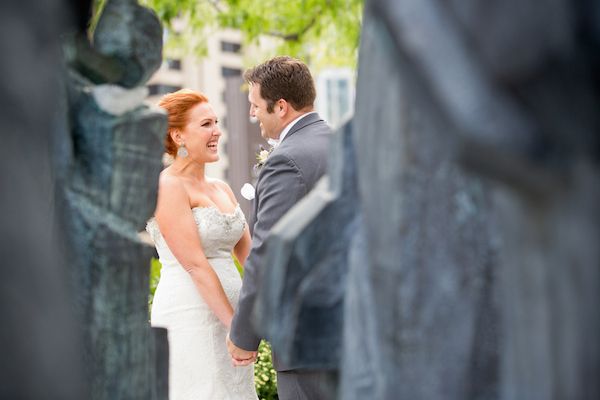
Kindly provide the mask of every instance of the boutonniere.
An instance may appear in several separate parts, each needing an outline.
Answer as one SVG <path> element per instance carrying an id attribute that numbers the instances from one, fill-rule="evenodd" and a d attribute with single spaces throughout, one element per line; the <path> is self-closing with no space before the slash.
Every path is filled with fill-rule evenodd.
<path id="1" fill-rule="evenodd" d="M 242 187 L 240 191 L 242 196 L 246 199 L 249 200 L 253 200 L 255 197 L 255 188 L 249 183 L 245 183 Z"/>
<path id="2" fill-rule="evenodd" d="M 259 170 L 264 164 L 272 151 L 273 151 L 274 147 L 271 146 L 269 149 L 265 149 L 262 145 L 259 147 L 259 151 L 256 155 L 256 159 L 257 161 L 254 166 L 255 170 Z"/>

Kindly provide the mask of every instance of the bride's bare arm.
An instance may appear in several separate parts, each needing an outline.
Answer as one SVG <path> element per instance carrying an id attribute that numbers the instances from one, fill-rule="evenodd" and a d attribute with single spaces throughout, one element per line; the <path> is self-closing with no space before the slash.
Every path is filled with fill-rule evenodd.
<path id="1" fill-rule="evenodd" d="M 206 258 L 202 248 L 200 238 L 190 205 L 188 195 L 178 178 L 162 173 L 159 181 L 158 202 L 155 217 L 161 232 L 171 252 L 190 275 L 201 295 L 211 309 L 223 324 L 229 329 L 233 313 L 233 309 L 227 298 L 219 279 Z"/>
<path id="2" fill-rule="evenodd" d="M 238 242 L 234 247 L 233 252 L 235 256 L 242 266 L 243 266 L 250 252 L 251 246 L 251 237 L 247 221 L 246 224 L 243 235 Z M 229 186 L 224 182 L 218 181 L 219 186 L 226 192 L 233 204 L 239 204 L 233 192 Z"/>
<path id="3" fill-rule="evenodd" d="M 242 266 L 243 266 L 250 252 L 251 246 L 251 238 L 248 225 L 246 222 L 246 226 L 242 237 L 235 246 L 233 252 L 236 257 Z"/>

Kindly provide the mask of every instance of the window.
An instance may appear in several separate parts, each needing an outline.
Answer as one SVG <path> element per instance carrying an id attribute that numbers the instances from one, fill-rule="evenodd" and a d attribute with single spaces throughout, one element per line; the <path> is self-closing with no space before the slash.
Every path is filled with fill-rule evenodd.
<path id="1" fill-rule="evenodd" d="M 174 92 L 181 89 L 181 87 L 179 86 L 170 85 L 158 84 L 151 84 L 153 85 L 148 85 L 149 93 L 150 96 L 156 95 L 160 95 L 168 93 Z"/>
<path id="2" fill-rule="evenodd" d="M 221 41 L 221 48 L 222 52 L 235 53 L 240 53 L 241 49 L 241 45 L 242 44 L 225 41 Z"/>
<path id="3" fill-rule="evenodd" d="M 326 109 L 325 114 L 332 125 L 337 125 L 343 118 L 349 114 L 351 107 L 351 99 L 349 91 L 349 83 L 347 79 L 341 78 L 331 78 L 326 80 L 326 92 L 325 90 L 326 100 L 325 105 Z"/>
<path id="4" fill-rule="evenodd" d="M 181 60 L 179 59 L 173 59 L 167 58 L 165 61 L 167 65 L 167 68 L 171 70 L 181 70 Z"/>
<path id="5" fill-rule="evenodd" d="M 335 128 L 348 117 L 353 114 L 354 89 L 353 84 L 353 76 L 351 70 L 339 69 L 333 69 L 322 72 L 317 79 L 317 108 L 319 112 L 330 125 Z"/>
<path id="6" fill-rule="evenodd" d="M 341 79 L 337 81 L 338 100 L 339 108 L 339 115 L 346 116 L 349 112 L 351 107 L 350 103 L 351 97 L 349 90 L 349 81 L 346 79 Z"/>
<path id="7" fill-rule="evenodd" d="M 233 68 L 223 67 L 221 68 L 222 72 L 222 76 L 226 78 L 229 77 L 241 76 L 242 72 L 240 69 Z"/>

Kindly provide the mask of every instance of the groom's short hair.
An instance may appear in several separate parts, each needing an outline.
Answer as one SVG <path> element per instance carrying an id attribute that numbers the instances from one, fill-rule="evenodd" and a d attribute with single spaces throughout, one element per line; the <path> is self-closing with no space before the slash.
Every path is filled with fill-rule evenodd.
<path id="1" fill-rule="evenodd" d="M 260 96 L 267 101 L 267 112 L 273 112 L 274 105 L 279 99 L 283 99 L 290 103 L 295 110 L 300 110 L 314 105 L 316 94 L 314 82 L 310 72 L 306 64 L 301 61 L 288 56 L 277 56 L 253 68 L 248 69 L 244 74 L 244 79 L 251 84 L 256 83 L 260 85 Z"/>

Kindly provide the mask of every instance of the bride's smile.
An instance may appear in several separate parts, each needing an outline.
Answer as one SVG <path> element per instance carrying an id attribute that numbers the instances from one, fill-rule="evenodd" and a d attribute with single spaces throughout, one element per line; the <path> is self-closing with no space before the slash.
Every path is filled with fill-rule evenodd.
<path id="1" fill-rule="evenodd" d="M 180 132 L 180 139 L 187 149 L 191 160 L 203 163 L 214 162 L 219 160 L 218 151 L 218 144 L 221 134 L 217 117 L 210 103 L 204 102 L 192 107 L 189 111 L 189 122 Z"/>
<path id="2" fill-rule="evenodd" d="M 211 150 L 215 152 L 217 152 L 218 146 L 218 140 L 216 140 L 209 142 L 207 145 L 207 147 Z"/>

